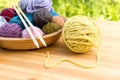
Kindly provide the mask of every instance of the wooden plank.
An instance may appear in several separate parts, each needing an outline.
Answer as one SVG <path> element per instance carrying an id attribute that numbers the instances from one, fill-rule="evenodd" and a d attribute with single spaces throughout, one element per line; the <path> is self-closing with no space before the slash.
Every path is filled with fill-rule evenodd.
<path id="1" fill-rule="evenodd" d="M 96 56 L 96 52 L 91 51 L 85 54 L 74 54 L 70 51 L 67 48 L 63 42 L 62 39 L 60 39 L 54 44 L 46 48 L 38 49 L 40 50 L 22 51 L 15 51 L 3 49 L 0 49 L 0 79 L 5 80 L 99 80 L 120 80 L 120 37 L 120 22 L 102 21 L 99 20 L 95 21 L 99 27 L 101 31 L 101 41 L 102 39 L 100 54 L 100 63 L 97 67 L 90 69 L 85 69 L 72 64 L 68 62 L 63 62 L 52 68 L 48 69 L 44 67 L 44 65 L 46 58 L 46 54 L 48 50 L 50 53 L 50 57 L 49 64 L 52 64 L 58 60 L 62 58 L 66 57 L 70 59 L 78 62 L 84 64 L 89 65 L 87 64 L 95 63 Z"/>

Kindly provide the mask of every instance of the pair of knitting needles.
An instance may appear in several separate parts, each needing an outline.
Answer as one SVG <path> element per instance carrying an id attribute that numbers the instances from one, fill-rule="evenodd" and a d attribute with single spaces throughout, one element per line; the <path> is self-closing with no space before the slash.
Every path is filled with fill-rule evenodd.
<path id="1" fill-rule="evenodd" d="M 32 23 L 29 20 L 24 13 L 18 6 L 16 6 L 13 4 L 13 6 L 17 14 L 17 13 L 23 24 L 23 23 L 31 38 L 32 38 L 32 40 L 36 46 L 37 48 L 40 48 L 38 43 L 36 39 L 30 30 L 27 24 L 28 23 L 29 25 L 33 30 L 36 34 L 39 39 L 45 47 L 47 46 L 44 40 L 40 34 L 38 33 L 38 31 L 35 29 Z M 25 20 L 28 22 L 26 23 Z M 25 18 L 23 19 L 23 17 Z M 24 16 L 22 17 L 22 16 Z M 24 20 L 24 19 L 26 19 Z"/>

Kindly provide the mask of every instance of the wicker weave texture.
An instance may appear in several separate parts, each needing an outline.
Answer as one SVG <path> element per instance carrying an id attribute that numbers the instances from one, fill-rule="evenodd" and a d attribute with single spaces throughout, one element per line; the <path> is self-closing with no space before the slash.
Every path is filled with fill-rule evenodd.
<path id="1" fill-rule="evenodd" d="M 2 48 L 14 50 L 26 50 L 37 49 L 37 48 L 34 44 L 32 40 L 33 39 L 23 38 L 10 38 L 0 37 L 0 47 Z M 59 30 L 53 33 L 43 36 L 43 38 L 45 41 L 47 45 L 48 46 L 56 42 L 61 36 L 62 29 Z M 44 46 L 40 41 L 38 38 L 37 40 L 40 46 L 40 48 L 43 48 Z"/>

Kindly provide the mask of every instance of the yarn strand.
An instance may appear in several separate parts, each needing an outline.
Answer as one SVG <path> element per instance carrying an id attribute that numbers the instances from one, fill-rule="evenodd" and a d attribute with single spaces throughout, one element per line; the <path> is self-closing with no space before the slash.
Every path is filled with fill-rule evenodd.
<path id="1" fill-rule="evenodd" d="M 45 62 L 45 66 L 46 68 L 50 68 L 54 67 L 58 64 L 62 63 L 63 62 L 69 62 L 80 67 L 86 68 L 87 69 L 95 67 L 98 65 L 99 65 L 100 61 L 99 63 L 100 55 L 100 46 L 101 42 L 100 35 L 100 30 L 97 26 L 92 19 L 85 17 L 76 17 L 78 16 L 74 17 L 68 20 L 68 22 L 64 24 L 64 31 L 62 36 L 64 41 L 71 51 L 78 53 L 84 53 L 90 50 L 92 48 L 90 47 L 95 47 L 96 49 L 97 54 L 96 55 L 96 63 L 88 65 L 82 64 L 79 63 L 68 58 L 68 57 L 60 59 L 56 62 L 54 64 L 48 65 L 48 62 L 50 58 L 49 56 L 49 52 L 47 52 L 47 58 Z M 69 45 L 67 44 L 68 42 L 69 44 Z M 72 47 L 69 46 L 73 45 L 72 46 Z M 79 22 L 76 22 L 77 21 Z"/>
<path id="2" fill-rule="evenodd" d="M 59 60 L 53 64 L 52 65 L 48 65 L 48 64 L 50 57 L 49 52 L 47 52 L 47 57 L 45 63 L 45 67 L 48 68 L 54 67 L 58 64 L 59 64 L 64 61 L 65 61 L 67 60 L 63 58 Z"/>
<path id="3" fill-rule="evenodd" d="M 50 59 L 50 55 L 49 54 L 51 53 L 47 52 L 47 57 L 45 62 L 45 66 L 46 68 L 50 68 L 54 67 L 59 64 L 63 62 L 69 62 L 80 67 L 88 69 L 96 67 L 98 64 L 99 66 L 99 56 L 100 56 L 98 51 L 98 53 L 96 59 L 96 63 L 89 65 L 87 65 L 81 64 L 75 61 L 68 59 L 64 58 L 60 59 L 56 62 L 50 65 L 48 65 L 49 59 Z"/>

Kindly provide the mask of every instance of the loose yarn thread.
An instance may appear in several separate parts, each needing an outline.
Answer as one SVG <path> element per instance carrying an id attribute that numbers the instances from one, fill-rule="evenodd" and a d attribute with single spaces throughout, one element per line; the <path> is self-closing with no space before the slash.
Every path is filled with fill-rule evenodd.
<path id="1" fill-rule="evenodd" d="M 74 61 L 67 58 L 64 58 L 59 60 L 53 64 L 52 65 L 48 65 L 49 57 L 49 52 L 47 52 L 47 58 L 45 62 L 45 66 L 46 68 L 50 68 L 55 66 L 60 63 L 66 61 L 81 67 L 86 68 L 92 68 L 98 65 L 99 64 L 100 48 L 100 31 L 96 24 L 92 21 L 93 20 L 89 18 L 84 16 L 75 16 L 73 17 L 68 20 L 67 21 L 64 25 L 62 35 L 63 40 L 66 45 L 70 51 L 77 53 L 85 53 L 91 49 L 92 47 L 96 47 L 98 52 L 97 54 L 96 63 L 94 64 L 88 65 L 84 65 Z M 74 48 L 75 47 L 77 48 Z"/>

